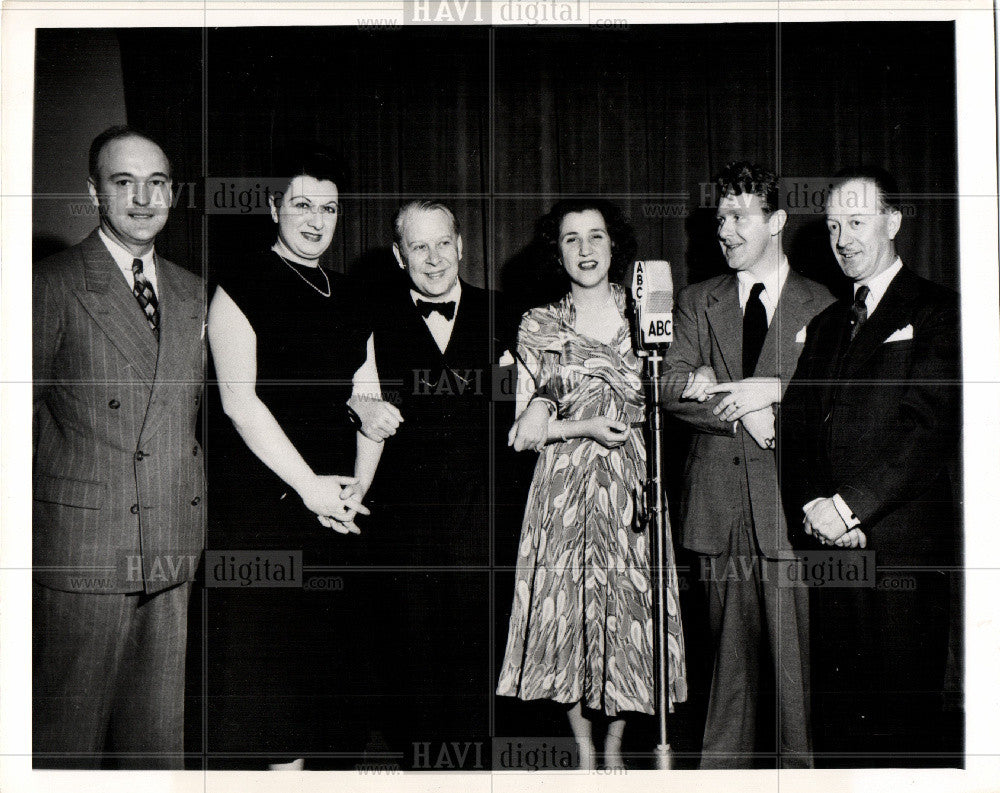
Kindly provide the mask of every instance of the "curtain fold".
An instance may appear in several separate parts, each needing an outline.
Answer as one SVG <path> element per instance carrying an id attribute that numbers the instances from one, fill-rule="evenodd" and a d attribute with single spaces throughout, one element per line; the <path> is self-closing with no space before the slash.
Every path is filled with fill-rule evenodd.
<path id="1" fill-rule="evenodd" d="M 474 284 L 502 285 L 531 299 L 530 270 L 525 260 L 535 221 L 562 194 L 599 192 L 617 201 L 633 220 L 643 257 L 670 259 L 678 286 L 723 271 L 713 234 L 712 205 L 702 195 L 713 173 L 734 158 L 771 163 L 783 176 L 816 186 L 843 166 L 879 163 L 898 176 L 908 207 L 898 245 L 902 256 L 920 274 L 957 287 L 957 171 L 953 26 L 947 22 L 633 26 L 627 30 L 568 28 L 413 27 L 375 32 L 346 28 L 135 29 L 119 31 L 128 120 L 163 139 L 183 180 L 269 176 L 275 151 L 293 138 L 315 137 L 346 154 L 350 177 L 341 223 L 326 263 L 336 269 L 391 267 L 391 220 L 402 199 L 427 196 L 451 201 L 462 222 L 466 253 L 462 275 Z M 827 246 L 820 208 L 791 215 L 785 239 L 793 266 L 836 287 L 844 285 Z M 209 273 L 236 258 L 241 245 L 273 235 L 267 216 L 219 216 L 208 213 Z M 163 246 L 196 268 L 201 260 L 202 194 L 196 212 L 179 205 L 165 234 Z"/>

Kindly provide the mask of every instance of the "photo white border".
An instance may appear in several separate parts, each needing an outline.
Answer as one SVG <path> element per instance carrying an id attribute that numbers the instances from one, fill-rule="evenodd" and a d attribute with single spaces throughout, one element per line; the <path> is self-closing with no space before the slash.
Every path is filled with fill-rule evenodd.
<path id="1" fill-rule="evenodd" d="M 298 0 L 269 3 L 215 2 L 56 2 L 7 2 L 0 18 L 0 137 L 3 141 L 0 212 L 0 506 L 0 788 L 51 793 L 187 791 L 326 790 L 506 792 L 538 787 L 547 790 L 664 791 L 668 786 L 686 791 L 827 791 L 993 791 L 1000 788 L 1000 534 L 1000 337 L 998 241 L 995 14 L 990 2 L 755 2 L 735 3 L 581 0 L 591 11 L 635 25 L 739 22 L 956 21 L 959 214 L 964 373 L 965 507 L 966 604 L 965 647 L 966 770 L 675 772 L 629 771 L 624 776 L 575 772 L 416 773 L 382 777 L 346 772 L 284 774 L 225 772 L 64 772 L 31 770 L 30 512 L 31 378 L 30 354 L 31 190 L 34 34 L 35 27 L 355 26 L 367 18 L 403 20 L 403 2 L 352 1 L 327 3 Z M 55 152 L 52 156 L 83 157 L 83 153 Z"/>

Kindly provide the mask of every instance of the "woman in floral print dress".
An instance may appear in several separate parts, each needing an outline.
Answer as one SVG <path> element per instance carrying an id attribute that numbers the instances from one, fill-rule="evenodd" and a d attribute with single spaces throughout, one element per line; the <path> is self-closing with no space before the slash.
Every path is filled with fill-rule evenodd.
<path id="1" fill-rule="evenodd" d="M 498 693 L 527 700 L 546 698 L 570 705 L 569 722 L 579 747 L 581 768 L 597 767 L 590 717 L 595 710 L 610 718 L 605 739 L 605 765 L 622 768 L 621 745 L 625 712 L 654 713 L 652 594 L 648 536 L 638 516 L 647 470 L 642 428 L 645 411 L 641 365 L 632 348 L 623 289 L 617 284 L 636 251 L 633 233 L 615 206 L 602 200 L 574 199 L 559 202 L 539 224 L 539 237 L 569 281 L 569 291 L 560 301 L 528 311 L 522 319 L 518 340 L 518 418 L 509 435 L 516 450 L 540 450 L 522 526 L 513 607 Z M 668 536 L 667 646 L 671 703 L 686 700 L 684 653 L 672 546 Z"/>

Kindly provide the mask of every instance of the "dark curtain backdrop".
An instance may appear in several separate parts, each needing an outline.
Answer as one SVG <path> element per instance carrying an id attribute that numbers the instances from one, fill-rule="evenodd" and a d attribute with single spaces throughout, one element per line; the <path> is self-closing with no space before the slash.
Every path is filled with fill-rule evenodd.
<path id="1" fill-rule="evenodd" d="M 182 178 L 199 182 L 197 212 L 179 202 L 164 245 L 185 250 L 185 262 L 202 262 L 200 226 L 205 197 L 223 180 L 269 177 L 276 150 L 293 139 L 317 138 L 344 153 L 350 176 L 340 227 L 326 262 L 336 270 L 363 269 L 385 264 L 394 211 L 405 198 L 432 196 L 452 201 L 462 222 L 466 249 L 463 275 L 473 283 L 497 286 L 528 303 L 540 296 L 528 244 L 536 218 L 561 194 L 602 193 L 618 201 L 635 223 L 642 257 L 670 259 L 678 286 L 710 276 L 722 268 L 702 187 L 726 161 L 743 157 L 771 164 L 784 176 L 815 188 L 842 166 L 877 163 L 898 175 L 909 209 L 899 241 L 901 256 L 919 272 L 946 285 L 958 286 L 954 40 L 951 23 L 902 23 L 675 25 L 628 29 L 421 27 L 374 31 L 345 28 L 266 28 L 124 31 L 120 32 L 128 118 L 163 138 Z M 835 287 L 842 286 L 818 212 L 792 214 L 785 241 L 794 267 Z M 238 258 L 241 248 L 270 241 L 274 231 L 265 215 L 210 215 L 208 272 Z"/>
<path id="2" fill-rule="evenodd" d="M 900 179 L 907 211 L 898 242 L 902 257 L 919 273 L 948 286 L 958 287 L 955 44 L 951 23 L 825 23 L 639 26 L 630 29 L 423 27 L 368 31 L 351 28 L 136 29 L 118 31 L 128 121 L 161 140 L 172 160 L 181 195 L 158 246 L 166 255 L 210 277 L 240 265 L 244 253 L 271 244 L 275 230 L 266 213 L 222 214 L 211 203 L 219 183 L 272 178 L 276 151 L 292 140 L 315 138 L 343 152 L 349 170 L 340 224 L 326 263 L 338 271 L 397 273 L 389 253 L 392 219 L 401 200 L 430 196 L 451 201 L 463 225 L 466 253 L 462 275 L 473 284 L 498 287 L 524 306 L 548 298 L 529 245 L 535 220 L 561 195 L 599 193 L 619 202 L 635 224 L 641 257 L 670 259 L 677 287 L 723 271 L 714 233 L 714 208 L 702 193 L 712 174 L 733 158 L 769 163 L 792 183 L 817 188 L 842 167 L 872 162 L 891 170 Z M 712 663 L 695 562 L 681 554 L 689 589 L 683 596 L 693 698 L 672 727 L 674 747 L 696 752 Z M 840 290 L 846 286 L 829 251 L 820 205 L 790 215 L 785 246 L 794 267 Z M 501 701 L 496 708 L 497 734 L 522 734 L 527 722 L 550 736 L 564 733 L 563 717 Z M 949 701 L 948 734 L 961 734 L 961 622 L 956 598 Z M 195 748 L 201 740 L 199 664 L 190 664 L 188 743 Z M 671 424 L 668 450 L 671 490 L 675 488 L 685 448 L 683 432 Z M 652 720 L 632 734 L 637 746 L 654 742 Z M 193 606 L 191 647 L 200 646 L 200 609 Z"/>
<path id="3" fill-rule="evenodd" d="M 496 31 L 496 214 L 495 261 L 502 264 L 529 239 L 532 222 L 558 194 L 597 192 L 616 197 L 632 219 L 640 244 L 639 257 L 670 259 L 677 286 L 702 279 L 724 269 L 713 235 L 713 206 L 705 208 L 701 186 L 731 159 L 748 159 L 771 164 L 783 176 L 814 188 L 842 167 L 875 162 L 896 173 L 917 214 L 900 235 L 900 254 L 921 273 L 948 285 L 957 286 L 954 43 L 950 24 L 764 24 L 760 25 L 668 26 L 615 31 L 533 29 Z M 785 244 L 796 269 L 836 286 L 840 276 L 829 250 L 821 214 L 790 214 Z"/>
<path id="4" fill-rule="evenodd" d="M 489 34 L 486 29 L 463 27 L 451 29 L 429 28 L 371 33 L 350 28 L 209 30 L 207 41 L 208 172 L 210 192 L 238 178 L 274 177 L 274 157 L 286 144 L 315 139 L 340 152 L 348 168 L 348 183 L 341 187 L 343 212 L 326 263 L 337 270 L 393 266 L 390 253 L 392 221 L 399 204 L 409 198 L 435 197 L 451 202 L 462 225 L 465 253 L 462 276 L 480 286 L 486 278 L 486 240 L 489 107 Z M 228 267 L 242 245 L 270 246 L 276 231 L 267 215 L 210 215 L 211 270 Z"/>
<path id="5" fill-rule="evenodd" d="M 201 84 L 203 71 L 203 31 L 199 29 L 166 28 L 162 29 L 124 29 L 117 31 L 121 53 L 126 113 L 129 124 L 144 131 L 161 144 L 171 161 L 175 193 L 170 219 L 157 239 L 157 250 L 170 259 L 196 272 L 204 273 L 203 235 L 204 219 L 201 196 L 204 124 Z"/>

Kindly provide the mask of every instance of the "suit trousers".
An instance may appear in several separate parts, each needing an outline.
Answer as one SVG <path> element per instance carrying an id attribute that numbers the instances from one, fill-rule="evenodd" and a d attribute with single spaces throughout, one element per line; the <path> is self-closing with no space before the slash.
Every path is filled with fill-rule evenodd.
<path id="1" fill-rule="evenodd" d="M 35 768 L 100 768 L 108 745 L 116 767 L 130 769 L 183 769 L 183 739 L 187 611 L 192 583 L 186 582 L 156 593 L 100 594 L 60 591 L 33 583 L 33 748 Z"/>
<path id="2" fill-rule="evenodd" d="M 884 569 L 879 569 L 875 588 L 819 588 L 812 593 L 811 606 L 815 624 L 823 624 L 825 629 L 813 636 L 813 685 L 816 718 L 816 748 L 823 767 L 922 767 L 955 764 L 956 757 L 947 758 L 948 751 L 961 753 L 961 746 L 950 746 L 942 724 L 944 679 L 947 660 L 950 594 L 947 572 L 907 564 L 898 570 L 886 563 Z"/>
<path id="3" fill-rule="evenodd" d="M 709 620 L 716 651 L 716 657 L 703 742 L 701 768 L 752 768 L 755 746 L 762 631 L 766 636 L 775 671 L 777 706 L 776 743 L 780 768 L 812 768 L 811 743 L 809 731 L 808 604 L 807 592 L 801 586 L 781 586 L 784 562 L 768 559 L 759 552 L 748 510 L 732 526 L 728 550 L 719 556 L 701 556 L 701 575 L 707 586 Z"/>

